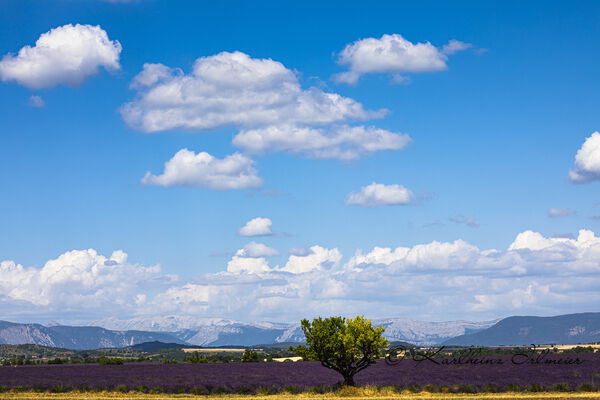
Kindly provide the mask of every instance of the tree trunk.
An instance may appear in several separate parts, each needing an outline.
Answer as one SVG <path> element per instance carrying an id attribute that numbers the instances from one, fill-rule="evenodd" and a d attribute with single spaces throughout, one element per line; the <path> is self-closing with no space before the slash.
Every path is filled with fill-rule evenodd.
<path id="1" fill-rule="evenodd" d="M 354 383 L 353 375 L 344 375 L 344 380 L 343 384 L 349 386 L 355 386 L 355 381 Z"/>

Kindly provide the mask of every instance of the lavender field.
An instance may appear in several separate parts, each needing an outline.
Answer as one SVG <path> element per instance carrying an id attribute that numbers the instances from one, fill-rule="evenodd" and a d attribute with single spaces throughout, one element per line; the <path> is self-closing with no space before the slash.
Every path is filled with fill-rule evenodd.
<path id="1" fill-rule="evenodd" d="M 301 389 L 319 386 L 332 386 L 340 381 L 340 376 L 335 372 L 321 366 L 319 362 L 284 363 L 234 363 L 212 364 L 167 364 L 133 363 L 121 365 L 92 365 L 88 364 L 0 367 L 0 385 L 8 389 L 19 387 L 50 391 L 57 387 L 64 389 L 94 388 L 112 390 L 119 387 L 133 390 L 138 387 L 146 389 L 158 388 L 167 392 L 238 393 L 253 392 L 260 388 L 270 387 L 276 392 L 290 387 Z M 387 365 L 383 360 L 356 375 L 357 385 L 395 386 L 400 389 L 415 386 L 422 388 L 429 384 L 437 387 L 468 384 L 478 391 L 489 390 L 491 384 L 499 391 L 518 385 L 521 390 L 529 389 L 535 384 L 538 390 L 556 390 L 557 384 L 561 384 L 561 390 L 577 390 L 583 384 L 600 386 L 600 354 L 578 354 L 581 364 L 577 365 L 527 364 L 515 365 L 510 362 L 510 357 L 501 357 L 506 363 L 499 365 L 438 365 L 428 361 L 419 363 L 412 360 L 402 360 L 398 365 Z"/>

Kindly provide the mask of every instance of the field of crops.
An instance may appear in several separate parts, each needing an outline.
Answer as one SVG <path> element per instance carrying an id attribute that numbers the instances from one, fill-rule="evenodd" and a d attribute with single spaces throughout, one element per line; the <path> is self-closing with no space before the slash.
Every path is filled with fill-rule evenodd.
<path id="1" fill-rule="evenodd" d="M 267 394 L 285 391 L 298 392 L 318 388 L 323 392 L 340 381 L 340 376 L 334 371 L 324 368 L 317 362 L 284 363 L 167 364 L 129 363 L 122 365 L 75 364 L 67 365 L 38 365 L 0 368 L 0 391 L 34 391 L 57 392 L 77 389 L 89 391 L 98 390 L 141 391 L 159 393 L 188 393 L 205 394 L 234 393 L 241 394 L 260 393 Z M 428 360 L 421 361 L 403 360 L 394 366 L 381 361 L 356 375 L 357 385 L 394 386 L 397 392 L 411 390 L 479 392 L 500 391 L 532 391 L 553 390 L 558 391 L 597 390 L 600 385 L 600 354 L 575 354 L 582 363 L 570 364 L 524 363 L 518 366 L 510 362 L 510 357 L 495 357 L 507 361 L 501 364 L 437 364 Z"/>
<path id="2" fill-rule="evenodd" d="M 402 400 L 474 400 L 478 399 L 487 400 L 506 400 L 510 399 L 529 400 L 563 400 L 567 399 L 588 400 L 600 400 L 600 394 L 596 393 L 522 393 L 480 394 L 471 395 L 465 394 L 444 394 L 428 393 L 384 395 L 361 394 L 355 395 L 341 395 L 334 393 L 321 395 L 311 394 L 302 394 L 298 395 L 282 394 L 265 396 L 223 395 L 211 395 L 205 398 L 215 400 L 229 399 L 236 400 L 315 400 L 319 399 L 330 400 L 351 400 L 366 399 L 383 400 L 387 399 Z M 3 400 L 164 400 L 187 399 L 198 399 L 198 396 L 182 394 L 166 394 L 154 395 L 150 394 L 128 393 L 124 394 L 118 393 L 76 393 L 65 394 L 33 393 L 9 393 L 2 397 Z"/>

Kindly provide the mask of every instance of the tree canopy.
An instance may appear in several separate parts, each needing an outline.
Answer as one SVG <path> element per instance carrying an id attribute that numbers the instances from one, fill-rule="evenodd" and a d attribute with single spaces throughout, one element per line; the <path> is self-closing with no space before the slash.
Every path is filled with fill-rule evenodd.
<path id="1" fill-rule="evenodd" d="M 371 321 L 366 319 L 361 315 L 354 318 L 334 317 L 324 318 L 316 318 L 311 322 L 306 319 L 301 320 L 301 326 L 306 338 L 306 346 L 301 345 L 292 349 L 306 360 L 319 360 L 323 366 L 335 370 L 343 376 L 345 385 L 354 385 L 354 375 L 374 363 L 376 359 L 380 357 L 389 343 L 382 335 L 385 329 L 381 327 L 373 327 Z"/>

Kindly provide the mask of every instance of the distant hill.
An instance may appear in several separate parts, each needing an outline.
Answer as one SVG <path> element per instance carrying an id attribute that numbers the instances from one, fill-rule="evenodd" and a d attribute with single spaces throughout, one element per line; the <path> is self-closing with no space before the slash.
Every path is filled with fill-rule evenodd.
<path id="1" fill-rule="evenodd" d="M 243 322 L 225 319 L 195 317 L 189 316 L 162 316 L 153 318 L 137 318 L 121 320 L 114 318 L 110 318 L 93 322 L 93 325 L 119 330 L 130 329 L 149 331 L 169 332 L 181 340 L 194 345 L 220 347 L 227 345 L 238 346 L 254 346 L 258 344 L 289 343 L 302 343 L 305 339 L 299 323 Z M 402 341 L 420 345 L 436 345 L 459 335 L 481 331 L 495 324 L 498 320 L 480 322 L 464 321 L 432 322 L 419 321 L 405 318 L 389 318 L 385 319 L 373 319 L 373 325 L 385 327 L 384 336 L 390 341 Z"/>
<path id="2" fill-rule="evenodd" d="M 128 349 L 136 351 L 149 352 L 160 350 L 169 349 L 177 349 L 195 347 L 186 344 L 176 343 L 167 343 L 159 341 L 153 341 L 141 343 L 126 347 Z"/>
<path id="3" fill-rule="evenodd" d="M 244 322 L 222 319 L 199 318 L 187 316 L 161 316 L 154 318 L 138 318 L 126 320 L 110 319 L 95 322 L 93 326 L 46 326 L 38 324 L 23 324 L 0 321 L 0 344 L 31 344 L 80 350 L 107 348 L 131 348 L 138 351 L 175 350 L 179 347 L 201 346 L 206 347 L 256 347 L 267 348 L 268 344 L 276 348 L 283 348 L 303 342 L 305 339 L 299 323 Z M 545 344 L 549 343 L 574 344 L 600 341 L 600 313 L 585 313 L 550 317 L 511 317 L 501 320 L 479 322 L 465 321 L 427 322 L 401 318 L 373 319 L 373 325 L 385 327 L 384 337 L 390 342 L 401 342 L 424 346 L 436 346 L 442 344 L 483 346 Z"/>
<path id="4" fill-rule="evenodd" d="M 600 313 L 593 313 L 589 312 L 548 317 L 522 316 L 514 316 L 503 319 L 491 327 L 476 333 L 463 335 L 445 341 L 443 345 L 480 346 L 513 345 L 548 344 L 584 344 L 594 342 L 600 342 Z"/>
<path id="5" fill-rule="evenodd" d="M 82 327 L 64 326 L 45 326 L 38 324 L 21 324 L 4 321 L 0 321 L 0 344 L 31 344 L 77 350 L 107 348 L 120 348 L 146 342 L 156 341 L 186 344 L 186 342 L 168 333 L 162 332 L 148 332 L 131 330 L 123 331 L 114 331 L 98 327 L 86 326 Z"/>

